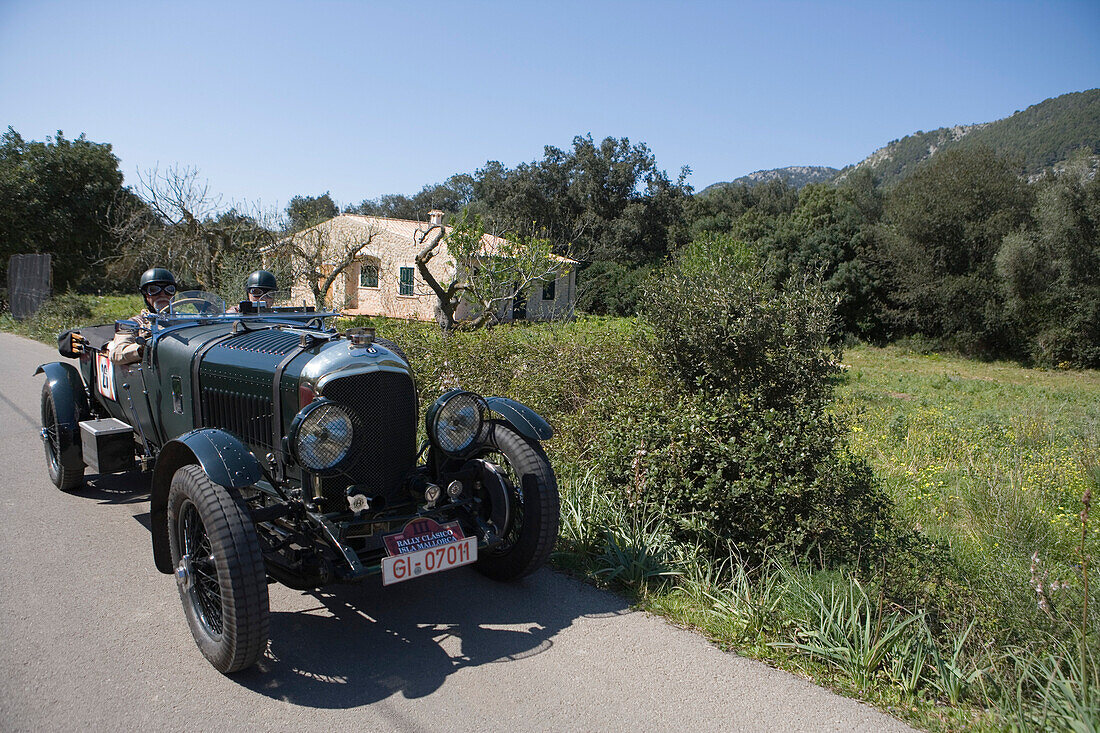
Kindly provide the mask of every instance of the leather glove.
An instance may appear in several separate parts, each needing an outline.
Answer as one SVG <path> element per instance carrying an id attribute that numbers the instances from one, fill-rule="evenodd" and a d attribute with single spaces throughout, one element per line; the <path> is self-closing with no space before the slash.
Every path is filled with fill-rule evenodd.
<path id="1" fill-rule="evenodd" d="M 64 356 L 70 358 L 77 358 L 87 350 L 87 341 L 78 331 L 72 330 L 68 330 L 58 335 L 58 351 Z"/>

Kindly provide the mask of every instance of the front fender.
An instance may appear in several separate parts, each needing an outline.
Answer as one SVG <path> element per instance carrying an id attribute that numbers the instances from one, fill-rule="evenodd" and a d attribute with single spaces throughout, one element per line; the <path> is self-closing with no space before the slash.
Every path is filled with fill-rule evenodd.
<path id="1" fill-rule="evenodd" d="M 546 420 L 533 410 L 525 405 L 509 398 L 496 396 L 484 398 L 486 403 L 490 409 L 504 417 L 516 430 L 526 437 L 533 440 L 549 440 L 553 435 L 553 429 Z"/>
<path id="2" fill-rule="evenodd" d="M 210 428 L 194 430 L 168 442 L 158 454 L 151 483 L 150 516 L 154 559 L 157 569 L 165 573 L 173 573 L 169 547 L 167 516 L 168 496 L 172 477 L 181 466 L 198 463 L 213 482 L 229 488 L 241 488 L 255 484 L 264 474 L 258 460 L 239 439 L 227 432 Z"/>
<path id="3" fill-rule="evenodd" d="M 59 425 L 60 457 L 63 465 L 76 466 L 82 465 L 82 455 L 79 431 L 79 422 L 88 418 L 90 411 L 86 389 L 78 370 L 70 364 L 58 362 L 51 362 L 39 365 L 34 374 L 44 373 L 53 399 L 55 415 Z"/>

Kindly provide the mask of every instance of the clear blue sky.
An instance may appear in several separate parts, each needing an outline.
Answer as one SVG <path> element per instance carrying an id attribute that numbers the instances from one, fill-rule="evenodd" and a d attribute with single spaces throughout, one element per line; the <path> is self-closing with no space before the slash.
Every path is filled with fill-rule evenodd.
<path id="1" fill-rule="evenodd" d="M 841 167 L 912 131 L 998 119 L 1050 97 L 1100 86 L 1100 2 L 682 2 L 457 2 L 449 3 L 289 2 L 0 2 L 0 125 L 11 125 L 26 138 L 41 140 L 57 131 L 112 144 L 128 182 L 155 164 L 195 166 L 225 200 L 283 206 L 294 195 L 330 192 L 342 206 L 387 193 L 414 193 L 422 186 L 497 160 L 509 165 L 541 158 L 544 144 L 567 148 L 575 134 L 624 137 L 647 143 L 670 175 L 689 164 L 696 189 L 757 170 L 799 164 Z"/>

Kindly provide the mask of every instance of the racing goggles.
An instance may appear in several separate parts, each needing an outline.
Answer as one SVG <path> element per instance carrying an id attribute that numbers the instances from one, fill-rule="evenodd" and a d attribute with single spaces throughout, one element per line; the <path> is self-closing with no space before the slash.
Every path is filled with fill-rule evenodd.
<path id="1" fill-rule="evenodd" d="M 175 294 L 177 289 L 175 285 L 169 284 L 162 285 L 158 284 L 149 284 L 143 290 L 144 295 L 157 295 L 163 292 L 165 294 L 170 296 Z"/>
<path id="2" fill-rule="evenodd" d="M 274 292 L 270 289 L 261 287 L 253 287 L 249 288 L 247 292 L 249 296 L 261 297 L 269 293 Z"/>

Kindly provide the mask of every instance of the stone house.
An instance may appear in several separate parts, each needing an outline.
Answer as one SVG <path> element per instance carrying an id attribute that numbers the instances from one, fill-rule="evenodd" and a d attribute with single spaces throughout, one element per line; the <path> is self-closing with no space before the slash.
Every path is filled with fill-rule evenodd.
<path id="1" fill-rule="evenodd" d="M 334 282 L 328 293 L 329 301 L 333 307 L 348 315 L 374 315 L 421 320 L 435 320 L 437 298 L 421 276 L 414 260 L 420 249 L 414 238 L 418 229 L 422 231 L 435 224 L 442 225 L 443 211 L 433 210 L 428 223 L 408 220 L 350 214 L 341 214 L 295 235 L 299 237 L 316 237 L 331 253 L 333 262 L 341 259 L 344 253 L 365 243 L 352 264 Z M 576 296 L 575 261 L 559 258 L 570 266 L 553 282 L 537 287 L 522 301 L 509 303 L 502 316 L 504 320 L 548 320 L 573 316 Z M 456 265 L 446 249 L 446 239 L 428 266 L 436 280 L 445 286 L 454 275 Z M 293 303 L 313 304 L 313 294 L 304 282 L 295 282 L 291 289 L 290 298 Z M 486 234 L 482 240 L 485 251 L 492 251 L 499 238 Z M 448 235 L 452 228 L 444 226 Z"/>

